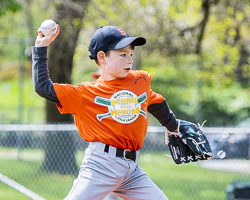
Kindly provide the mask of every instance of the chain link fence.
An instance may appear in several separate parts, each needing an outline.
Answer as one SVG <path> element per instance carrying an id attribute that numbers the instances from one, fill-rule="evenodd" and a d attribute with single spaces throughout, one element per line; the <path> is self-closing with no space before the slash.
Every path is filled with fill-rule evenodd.
<path id="1" fill-rule="evenodd" d="M 4 124 L 0 126 L 0 198 L 5 200 L 12 199 L 26 200 L 27 199 L 56 200 L 63 199 L 68 193 L 72 186 L 73 181 L 76 177 L 88 143 L 82 140 L 78 134 L 75 125 L 71 124 L 24 125 Z M 139 165 L 165 193 L 172 200 L 180 199 L 201 200 L 221 200 L 238 199 L 242 194 L 242 199 L 250 199 L 249 193 L 250 175 L 250 129 L 244 128 L 203 128 L 210 142 L 215 155 L 214 159 L 207 161 L 201 161 L 193 163 L 183 164 L 181 167 L 175 164 L 172 159 L 167 157 L 166 154 L 170 154 L 164 142 L 164 128 L 157 126 L 149 126 L 147 135 L 145 139 L 143 148 L 140 151 Z"/>

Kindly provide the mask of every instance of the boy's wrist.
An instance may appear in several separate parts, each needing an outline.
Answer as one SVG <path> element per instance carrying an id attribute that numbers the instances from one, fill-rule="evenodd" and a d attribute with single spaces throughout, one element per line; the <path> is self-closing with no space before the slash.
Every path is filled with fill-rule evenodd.
<path id="1" fill-rule="evenodd" d="M 47 57 L 47 51 L 48 47 L 46 46 L 32 46 L 32 55 L 35 57 L 40 57 L 44 58 Z"/>
<path id="2" fill-rule="evenodd" d="M 36 40 L 35 45 L 37 47 L 46 47 L 50 44 L 45 40 Z"/>

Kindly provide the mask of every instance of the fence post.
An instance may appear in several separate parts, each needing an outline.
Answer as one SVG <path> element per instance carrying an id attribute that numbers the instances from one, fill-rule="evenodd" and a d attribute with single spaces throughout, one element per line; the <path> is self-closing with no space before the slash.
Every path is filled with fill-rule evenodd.
<path id="1" fill-rule="evenodd" d="M 249 139 L 248 146 L 248 158 L 250 161 L 250 132 L 248 135 L 248 141 Z"/>
<path id="2" fill-rule="evenodd" d="M 19 70 L 18 68 L 19 74 L 19 81 L 18 98 L 18 123 L 22 123 L 23 121 L 23 114 L 24 96 L 24 78 L 25 74 L 24 63 L 24 53 L 25 49 L 24 47 L 24 43 L 23 39 L 20 39 L 19 42 Z"/>

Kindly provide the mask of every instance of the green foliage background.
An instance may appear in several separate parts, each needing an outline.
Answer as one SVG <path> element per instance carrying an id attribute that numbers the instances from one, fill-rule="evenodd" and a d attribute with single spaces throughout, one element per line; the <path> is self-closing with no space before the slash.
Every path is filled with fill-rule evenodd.
<path id="1" fill-rule="evenodd" d="M 250 109 L 250 85 L 249 78 L 250 74 L 249 59 L 249 15 L 250 6 L 247 0 L 240 1 L 228 0 L 210 2 L 209 9 L 209 15 L 200 44 L 200 53 L 195 52 L 198 44 L 199 32 L 204 14 L 203 1 L 195 0 L 179 0 L 175 1 L 155 0 L 123 0 L 111 1 L 92 0 L 87 9 L 83 24 L 74 59 L 74 66 L 72 79 L 74 84 L 83 81 L 92 81 L 88 73 L 98 70 L 96 64 L 88 58 L 88 43 L 95 30 L 102 25 L 117 25 L 123 28 L 131 35 L 141 35 L 147 38 L 146 46 L 136 48 L 135 61 L 139 61 L 139 68 L 148 71 L 152 74 L 152 88 L 164 96 L 178 118 L 200 123 L 207 119 L 206 126 L 232 126 L 249 117 Z M 27 5 L 21 1 L 21 7 L 17 6 L 18 12 L 6 12 L 0 19 L 0 95 L 4 96 L 3 89 L 7 84 L 12 85 L 18 78 L 18 73 L 20 40 L 24 39 L 27 50 L 34 44 L 37 29 L 42 21 L 48 18 L 53 18 L 56 1 L 51 0 L 43 1 L 30 1 L 30 13 L 27 14 Z M 24 110 L 31 107 L 36 113 L 36 109 L 41 110 L 44 106 L 44 101 L 33 95 L 31 76 L 31 60 L 26 56 L 24 60 L 26 72 L 25 77 L 26 81 L 24 86 L 25 90 L 29 95 L 24 95 Z M 0 114 L 4 111 L 6 107 L 12 107 L 17 109 L 18 100 L 18 93 L 10 89 L 12 96 L 7 98 L 16 99 L 16 103 L 2 99 L 0 103 Z M 19 121 L 7 113 L 5 123 L 13 123 Z M 32 19 L 32 39 L 27 23 L 27 19 Z M 36 123 L 44 123 L 43 115 L 38 119 L 34 117 Z M 27 123 L 34 122 L 26 117 L 22 122 Z M 150 118 L 151 125 L 159 123 Z M 13 73 L 9 73 L 7 69 L 12 69 Z M 12 42 L 8 38 L 15 38 Z"/>

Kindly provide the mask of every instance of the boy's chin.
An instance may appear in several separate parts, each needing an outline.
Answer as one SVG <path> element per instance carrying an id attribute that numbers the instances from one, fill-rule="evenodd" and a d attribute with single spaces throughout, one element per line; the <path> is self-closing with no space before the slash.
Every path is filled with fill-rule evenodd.
<path id="1" fill-rule="evenodd" d="M 122 75 L 116 78 L 121 78 L 119 79 L 126 78 L 128 76 L 128 72 L 127 74 Z"/>

